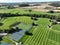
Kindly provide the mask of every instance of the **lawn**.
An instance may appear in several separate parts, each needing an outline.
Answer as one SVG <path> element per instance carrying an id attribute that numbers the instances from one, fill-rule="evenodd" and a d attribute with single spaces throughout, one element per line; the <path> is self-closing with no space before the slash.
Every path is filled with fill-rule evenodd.
<path id="1" fill-rule="evenodd" d="M 30 17 L 25 16 L 22 16 L 18 17 L 10 17 L 9 19 L 9 17 L 5 19 L 2 21 L 0 21 L 4 24 L 1 26 L 0 27 L 1 30 L 8 29 L 9 29 L 9 27 L 15 23 L 19 22 L 23 22 L 27 24 L 32 24 L 33 21 L 32 21 Z M 28 20 L 27 21 L 27 19 L 28 19 Z"/>
<path id="2" fill-rule="evenodd" d="M 54 25 L 53 24 L 52 29 L 59 31 L 60 31 L 60 25 L 56 24 L 58 25 Z"/>
<path id="3" fill-rule="evenodd" d="M 0 13 L 6 13 L 17 14 L 15 13 L 22 14 L 32 14 L 43 15 L 55 15 L 56 16 L 60 14 L 56 13 L 49 13 L 36 11 L 29 12 L 28 10 L 30 9 L 24 9 L 20 8 L 16 8 L 14 9 L 0 9 Z"/>
<path id="4" fill-rule="evenodd" d="M 19 28 L 24 30 L 28 30 L 32 28 L 32 24 L 30 25 L 28 25 L 24 23 L 20 23 L 20 24 L 16 26 L 19 27 Z"/>
<path id="5" fill-rule="evenodd" d="M 30 31 L 33 34 L 32 36 L 26 35 L 23 36 L 23 38 L 20 41 L 24 43 L 22 45 L 60 45 L 60 32 L 59 31 L 60 29 L 59 28 L 60 28 L 60 25 L 53 25 L 52 28 L 48 28 L 48 26 L 50 23 L 48 18 L 38 18 L 38 20 L 34 21 L 31 19 L 31 17 L 27 17 L 27 16 L 19 16 L 19 17 L 8 17 L 7 18 L 1 21 L 3 24 L 2 26 L 0 26 L 0 29 L 4 30 L 4 29 L 9 29 L 10 26 L 18 22 L 23 22 L 23 23 L 28 24 L 26 27 L 24 24 L 19 24 L 18 27 L 21 27 L 21 28 L 24 27 L 25 30 L 28 27 L 28 25 L 32 24 L 32 22 L 36 23 L 38 26 L 33 27 Z M 3 39 L 9 42 L 9 40 L 6 39 Z M 33 12 L 37 14 L 36 12 Z M 15 12 L 16 13 L 16 12 Z M 21 13 L 22 13 L 22 12 Z M 24 12 L 25 13 L 25 12 Z M 23 25 L 24 25 L 24 26 Z M 22 27 L 21 26 L 22 26 Z"/>
<path id="6" fill-rule="evenodd" d="M 49 19 L 45 18 L 40 18 L 35 22 L 40 25 L 35 28 L 34 29 L 31 33 L 34 35 L 30 36 L 26 37 L 28 36 L 26 34 L 25 36 L 21 41 L 24 43 L 21 45 L 60 45 L 60 39 L 59 39 L 60 37 L 60 33 L 56 32 L 57 31 L 53 31 L 53 29 L 48 28 L 48 24 L 50 24 Z"/>

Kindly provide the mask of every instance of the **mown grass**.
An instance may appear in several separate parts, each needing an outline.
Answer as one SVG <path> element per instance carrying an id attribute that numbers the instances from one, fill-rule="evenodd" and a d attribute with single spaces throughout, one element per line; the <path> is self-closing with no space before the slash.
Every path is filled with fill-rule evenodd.
<path id="1" fill-rule="evenodd" d="M 16 26 L 20 28 L 20 29 L 27 30 L 31 28 L 32 26 L 33 25 L 28 25 L 24 23 L 20 23 L 20 24 Z"/>
<path id="2" fill-rule="evenodd" d="M 10 34 L 7 35 L 2 38 L 4 40 L 1 40 L 7 43 L 11 43 L 12 41 L 7 38 L 9 35 Z"/>
<path id="3" fill-rule="evenodd" d="M 0 9 L 0 13 L 6 13 L 17 14 L 15 13 L 22 14 L 31 14 L 42 15 L 56 15 L 57 17 L 58 13 L 49 13 L 45 12 L 33 11 L 29 12 L 28 10 L 30 9 L 26 9 L 16 8 L 14 9 Z M 26 12 L 26 10 L 27 10 L 27 11 Z"/>
<path id="4" fill-rule="evenodd" d="M 28 36 L 28 38 L 26 34 L 25 36 L 22 40 L 23 44 L 21 45 L 60 45 L 60 38 L 59 40 L 60 36 L 60 32 L 59 34 L 58 32 L 53 30 L 53 29 L 48 28 L 48 24 L 50 24 L 49 19 L 45 18 L 40 18 L 34 23 L 36 23 L 40 26 L 38 26 L 32 31 L 30 32 L 34 35 L 32 36 Z"/>
<path id="5" fill-rule="evenodd" d="M 60 25 L 56 24 L 58 25 L 54 25 L 53 24 L 52 29 L 59 31 L 60 31 Z"/>
<path id="6" fill-rule="evenodd" d="M 30 18 L 32 17 L 23 16 L 19 16 L 21 17 L 12 17 L 6 18 L 3 22 L 2 20 L 3 25 L 1 27 L 0 25 L 0 29 L 8 29 L 10 25 L 11 25 L 17 22 L 22 22 L 28 24 L 32 24 L 32 22 L 36 23 L 38 26 L 33 27 L 30 31 L 33 35 L 32 36 L 26 35 L 24 35 L 20 41 L 24 43 L 21 45 L 60 45 L 60 32 L 57 30 L 60 30 L 59 28 L 60 26 L 58 28 L 58 24 L 55 31 L 55 27 L 54 29 L 52 29 L 53 27 L 52 25 L 52 28 L 48 28 L 48 26 L 50 23 L 48 18 L 38 18 L 38 20 L 34 21 Z M 55 25 L 54 24 L 54 26 L 55 26 Z M 4 40 L 5 40 L 5 39 L 4 38 Z"/>
<path id="7" fill-rule="evenodd" d="M 9 27 L 15 23 L 19 22 L 23 22 L 27 24 L 32 24 L 33 21 L 32 21 L 30 17 L 24 16 L 20 16 L 18 17 L 10 17 L 9 19 L 9 17 L 2 21 L 3 25 L 1 26 L 0 27 L 1 30 L 7 29 L 11 29 Z M 27 19 L 28 19 L 28 20 L 27 21 Z"/>

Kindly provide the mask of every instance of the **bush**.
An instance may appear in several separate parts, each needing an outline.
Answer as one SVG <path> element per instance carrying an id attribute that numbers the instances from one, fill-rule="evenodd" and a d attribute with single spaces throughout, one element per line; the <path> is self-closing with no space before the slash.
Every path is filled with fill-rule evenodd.
<path id="1" fill-rule="evenodd" d="M 30 9 L 27 11 L 32 12 L 32 10 Z"/>
<path id="2" fill-rule="evenodd" d="M 52 25 L 56 25 L 58 23 L 56 22 L 52 22 Z"/>
<path id="3" fill-rule="evenodd" d="M 56 18 L 57 19 L 55 20 L 60 22 L 60 16 L 59 14 Z"/>
<path id="4" fill-rule="evenodd" d="M 29 4 L 21 4 L 18 6 L 23 7 L 29 6 Z"/>
<path id="5" fill-rule="evenodd" d="M 32 25 L 33 26 L 39 26 L 33 22 Z"/>
<path id="6" fill-rule="evenodd" d="M 50 10 L 52 11 L 47 12 L 50 13 L 54 13 L 54 11 Z"/>
<path id="7" fill-rule="evenodd" d="M 4 25 L 2 24 L 4 23 L 0 23 L 0 26 Z"/>
<path id="8" fill-rule="evenodd" d="M 32 20 L 37 20 L 37 17 L 31 17 Z"/>
<path id="9" fill-rule="evenodd" d="M 25 33 L 27 35 L 28 35 L 32 36 L 33 34 L 28 32 L 27 30 Z"/>

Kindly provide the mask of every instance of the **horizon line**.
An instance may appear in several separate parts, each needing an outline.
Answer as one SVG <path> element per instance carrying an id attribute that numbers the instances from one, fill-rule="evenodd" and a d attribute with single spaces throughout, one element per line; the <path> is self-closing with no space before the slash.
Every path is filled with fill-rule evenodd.
<path id="1" fill-rule="evenodd" d="M 24 3 L 22 2 L 0 2 L 1 3 Z M 56 2 L 56 1 L 40 1 L 43 2 Z M 28 3 L 35 3 L 33 2 L 27 2 Z M 39 3 L 38 0 L 37 3 Z M 58 2 L 60 1 L 57 1 L 57 3 Z M 26 3 L 26 2 L 25 2 L 25 3 Z"/>

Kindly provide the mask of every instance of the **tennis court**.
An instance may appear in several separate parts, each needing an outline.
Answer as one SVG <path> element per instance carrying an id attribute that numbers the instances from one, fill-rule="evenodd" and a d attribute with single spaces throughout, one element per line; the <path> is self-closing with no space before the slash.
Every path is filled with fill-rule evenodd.
<path id="1" fill-rule="evenodd" d="M 26 30 L 30 30 L 32 27 L 32 25 L 23 23 L 19 23 L 18 25 L 12 27 L 18 27 L 20 29 Z"/>
<path id="2" fill-rule="evenodd" d="M 30 25 L 23 23 L 19 23 L 21 24 L 14 26 L 19 28 L 19 30 L 9 36 L 9 38 L 15 40 L 15 41 L 19 41 L 24 35 L 26 31 L 31 29 L 32 27 L 32 25 Z"/>
<path id="3" fill-rule="evenodd" d="M 16 32 L 10 35 L 9 38 L 15 40 L 15 41 L 19 41 L 24 35 L 25 34 L 25 30 L 21 30 L 18 32 Z"/>

